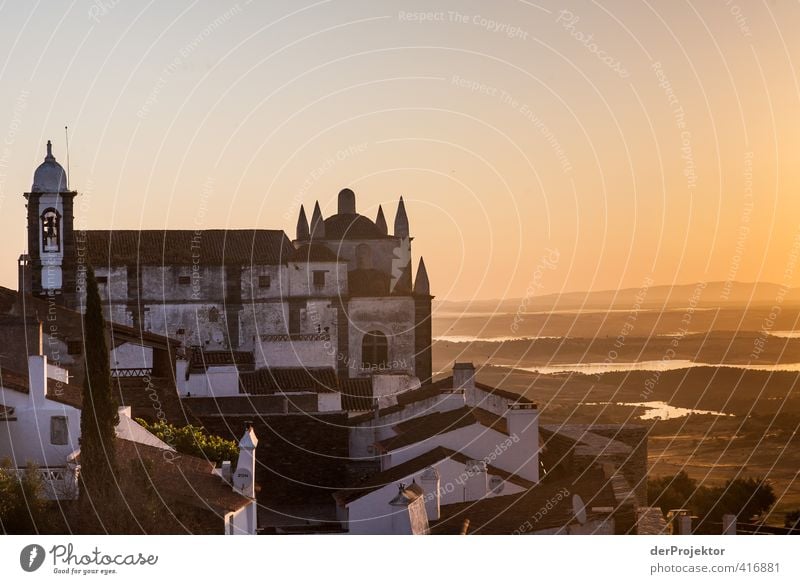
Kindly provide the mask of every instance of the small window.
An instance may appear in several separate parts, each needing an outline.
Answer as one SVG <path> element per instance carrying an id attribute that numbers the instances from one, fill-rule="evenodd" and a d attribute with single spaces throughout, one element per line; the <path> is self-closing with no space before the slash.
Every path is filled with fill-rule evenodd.
<path id="1" fill-rule="evenodd" d="M 265 289 L 269 289 L 271 286 L 271 276 L 269 275 L 263 275 L 258 277 L 258 284 L 259 288 Z"/>
<path id="2" fill-rule="evenodd" d="M 386 335 L 379 331 L 370 331 L 363 336 L 362 343 L 362 367 L 365 369 L 386 369 L 388 358 L 388 341 Z"/>
<path id="3" fill-rule="evenodd" d="M 191 284 L 191 277 L 189 276 L 179 276 L 178 279 L 178 283 L 181 285 L 187 285 Z"/>
<path id="4" fill-rule="evenodd" d="M 219 320 L 219 310 L 215 307 L 213 307 L 209 309 L 208 314 L 208 321 L 211 323 L 217 323 Z"/>
<path id="5" fill-rule="evenodd" d="M 69 355 L 78 355 L 82 354 L 83 344 L 81 340 L 67 340 L 67 351 Z"/>
<path id="6" fill-rule="evenodd" d="M 314 270 L 313 273 L 313 283 L 314 287 L 321 288 L 325 286 L 325 276 L 326 272 L 321 270 Z"/>
<path id="7" fill-rule="evenodd" d="M 179 335 L 184 335 L 185 333 L 185 329 L 181 327 L 176 330 L 176 334 Z"/>
<path id="8" fill-rule="evenodd" d="M 98 285 L 106 285 L 108 282 L 108 277 L 106 276 L 96 276 L 96 281 Z"/>
<path id="9" fill-rule="evenodd" d="M 67 416 L 54 416 L 50 418 L 50 443 L 53 445 L 68 445 L 68 435 Z"/>

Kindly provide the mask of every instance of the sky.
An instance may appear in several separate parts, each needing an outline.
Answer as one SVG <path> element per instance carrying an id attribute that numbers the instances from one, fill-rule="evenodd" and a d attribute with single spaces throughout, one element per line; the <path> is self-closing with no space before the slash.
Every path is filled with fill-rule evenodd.
<path id="1" fill-rule="evenodd" d="M 796 2 L 684 1 L 535 2 L 419 1 L 134 2 L 129 0 L 0 2 L 0 284 L 16 289 L 16 259 L 26 249 L 24 194 L 51 138 L 57 159 L 66 165 L 65 125 L 69 126 L 70 186 L 79 192 L 75 225 L 84 228 L 282 228 L 293 237 L 300 203 L 309 211 L 318 199 L 325 215 L 335 213 L 337 191 L 348 186 L 356 192 L 358 212 L 373 218 L 381 203 L 391 226 L 399 196 L 407 202 L 415 261 L 424 256 L 435 296 L 450 300 L 508 298 L 571 291 L 732 279 L 800 285 L 794 273 L 800 230 L 800 154 L 799 6 Z"/>

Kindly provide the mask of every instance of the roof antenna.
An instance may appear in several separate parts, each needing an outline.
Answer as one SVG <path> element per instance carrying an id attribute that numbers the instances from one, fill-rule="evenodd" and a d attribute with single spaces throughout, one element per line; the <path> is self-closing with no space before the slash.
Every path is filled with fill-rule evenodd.
<path id="1" fill-rule="evenodd" d="M 66 147 L 67 169 L 66 175 L 67 183 L 67 190 L 69 190 L 70 165 L 69 150 L 69 143 L 68 126 L 65 126 Z"/>

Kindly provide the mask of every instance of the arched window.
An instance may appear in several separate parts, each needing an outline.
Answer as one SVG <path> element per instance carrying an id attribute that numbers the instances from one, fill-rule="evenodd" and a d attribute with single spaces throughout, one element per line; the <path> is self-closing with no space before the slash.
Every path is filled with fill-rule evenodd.
<path id="1" fill-rule="evenodd" d="M 363 336 L 362 343 L 362 367 L 366 369 L 383 369 L 387 367 L 388 355 L 388 343 L 387 338 L 381 331 L 370 331 Z"/>
<path id="2" fill-rule="evenodd" d="M 41 214 L 42 251 L 47 252 L 60 252 L 60 221 L 61 217 L 57 210 L 53 208 L 48 208 Z"/>

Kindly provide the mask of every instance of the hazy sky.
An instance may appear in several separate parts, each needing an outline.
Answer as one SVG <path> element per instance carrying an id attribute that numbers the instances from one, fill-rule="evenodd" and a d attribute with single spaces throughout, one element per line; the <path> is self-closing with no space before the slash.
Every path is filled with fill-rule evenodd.
<path id="1" fill-rule="evenodd" d="M 356 190 L 358 211 L 372 217 L 382 203 L 391 226 L 398 196 L 405 196 L 416 257 L 424 255 L 436 296 L 451 299 L 509 297 L 572 290 L 638 287 L 647 276 L 660 284 L 735 279 L 800 283 L 791 268 L 792 243 L 800 227 L 800 120 L 798 2 L 733 0 L 637 2 L 419 1 L 136 2 L 121 0 L 27 2 L 0 2 L 0 283 L 16 288 L 16 258 L 25 248 L 25 193 L 49 137 L 59 160 L 65 163 L 64 125 L 70 124 L 71 186 L 82 193 L 76 209 L 78 225 L 93 228 L 283 228 L 293 236 L 300 201 L 309 209 L 318 198 L 326 215 L 335 211 L 337 192 L 346 185 Z"/>

